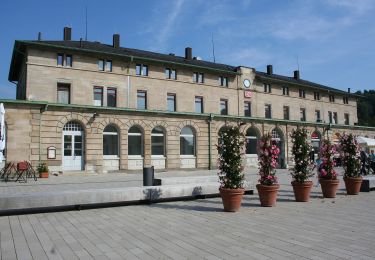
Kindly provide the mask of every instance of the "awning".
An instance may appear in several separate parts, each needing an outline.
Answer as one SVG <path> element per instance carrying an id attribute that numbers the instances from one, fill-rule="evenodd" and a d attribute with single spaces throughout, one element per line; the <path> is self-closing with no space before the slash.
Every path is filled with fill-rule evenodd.
<path id="1" fill-rule="evenodd" d="M 375 146 L 375 139 L 359 136 L 357 138 L 357 142 L 360 144 L 370 146 Z"/>

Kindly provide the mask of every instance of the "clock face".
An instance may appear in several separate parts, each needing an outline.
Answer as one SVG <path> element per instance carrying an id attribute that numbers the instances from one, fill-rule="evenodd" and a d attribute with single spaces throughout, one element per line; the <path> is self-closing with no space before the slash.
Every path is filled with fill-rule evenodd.
<path id="1" fill-rule="evenodd" d="M 245 88 L 249 88 L 251 84 L 249 80 L 247 79 L 246 78 L 243 82 Z"/>

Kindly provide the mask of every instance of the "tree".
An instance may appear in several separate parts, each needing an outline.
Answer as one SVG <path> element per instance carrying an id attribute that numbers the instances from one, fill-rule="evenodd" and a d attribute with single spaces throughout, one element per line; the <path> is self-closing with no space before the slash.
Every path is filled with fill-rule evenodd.
<path id="1" fill-rule="evenodd" d="M 364 92 L 358 91 L 357 90 L 356 94 L 359 94 L 364 96 L 358 100 L 357 109 L 358 121 L 359 125 L 368 126 L 375 126 L 375 90 L 364 90 Z"/>

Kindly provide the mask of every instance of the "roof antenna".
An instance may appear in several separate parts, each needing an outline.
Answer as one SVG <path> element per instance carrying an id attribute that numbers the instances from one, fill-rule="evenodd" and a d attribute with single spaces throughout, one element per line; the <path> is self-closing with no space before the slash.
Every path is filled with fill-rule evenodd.
<path id="1" fill-rule="evenodd" d="M 85 10 L 85 41 L 87 41 L 88 26 L 88 11 L 87 11 L 88 9 L 86 5 Z"/>
<path id="2" fill-rule="evenodd" d="M 212 42 L 212 46 L 213 58 L 214 64 L 216 62 L 215 55 L 215 48 L 214 41 L 213 32 L 212 34 L 212 40 L 211 38 Z"/>

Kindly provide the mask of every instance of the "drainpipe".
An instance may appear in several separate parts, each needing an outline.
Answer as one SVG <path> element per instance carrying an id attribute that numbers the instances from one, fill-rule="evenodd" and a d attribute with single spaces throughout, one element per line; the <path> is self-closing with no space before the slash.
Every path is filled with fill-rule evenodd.
<path id="1" fill-rule="evenodd" d="M 285 137 L 286 141 L 286 161 L 285 165 L 288 170 L 289 167 L 288 163 L 289 161 L 289 156 L 288 141 L 288 124 L 286 124 L 286 139 Z"/>
<path id="2" fill-rule="evenodd" d="M 128 73 L 127 80 L 127 107 L 130 108 L 130 90 L 131 86 L 130 73 L 130 66 L 133 62 L 134 58 L 132 55 L 130 58 L 130 60 L 127 70 L 127 75 Z"/>
<path id="3" fill-rule="evenodd" d="M 40 113 L 39 126 L 39 165 L 41 162 L 41 124 L 43 111 L 44 112 L 48 110 L 48 104 L 44 104 L 46 105 L 40 109 Z"/>
<path id="4" fill-rule="evenodd" d="M 213 120 L 213 115 L 211 114 L 209 115 L 208 124 L 208 138 L 209 138 L 208 142 L 209 158 L 209 170 L 212 170 L 212 156 L 211 145 L 212 147 L 211 140 L 211 124 Z"/>

